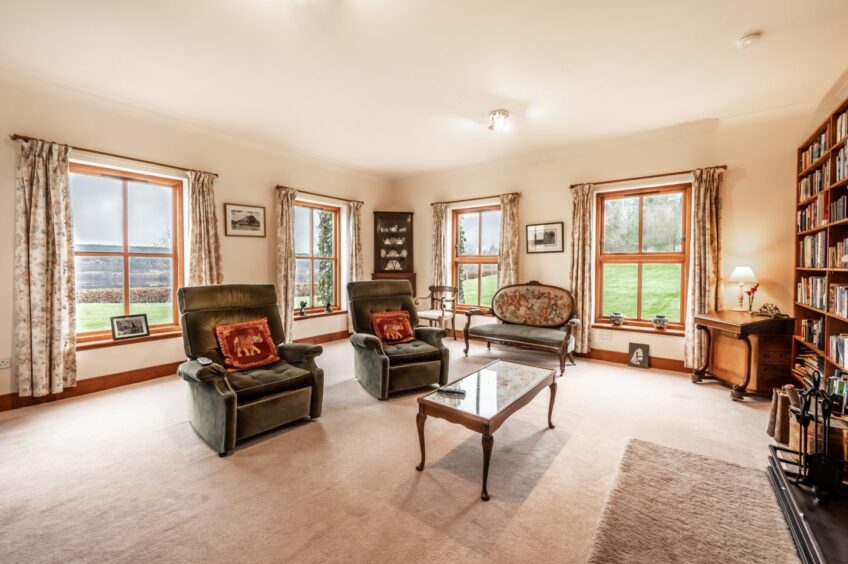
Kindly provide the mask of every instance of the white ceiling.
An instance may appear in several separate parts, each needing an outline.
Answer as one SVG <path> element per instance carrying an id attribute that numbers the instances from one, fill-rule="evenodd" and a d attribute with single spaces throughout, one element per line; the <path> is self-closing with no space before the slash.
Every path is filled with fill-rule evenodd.
<path id="1" fill-rule="evenodd" d="M 848 48 L 848 2 L 842 0 L 221 0 L 1 0 L 0 5 L 0 68 L 192 122 L 281 150 L 292 150 L 327 161 L 395 177 L 462 166 L 556 147 L 568 143 L 818 102 L 844 70 Z M 515 127 L 506 135 L 486 130 L 488 111 L 501 107 L 511 110 Z M 736 50 L 735 39 L 756 29 L 764 32 L 762 43 L 747 51 Z"/>

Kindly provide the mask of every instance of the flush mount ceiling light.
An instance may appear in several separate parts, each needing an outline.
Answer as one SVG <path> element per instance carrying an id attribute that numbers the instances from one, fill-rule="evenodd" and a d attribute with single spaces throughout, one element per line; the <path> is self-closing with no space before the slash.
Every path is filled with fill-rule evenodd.
<path id="1" fill-rule="evenodd" d="M 487 128 L 492 131 L 508 131 L 511 127 L 509 119 L 510 115 L 508 110 L 504 109 L 498 109 L 490 112 L 489 117 L 490 124 Z"/>
<path id="2" fill-rule="evenodd" d="M 762 32 L 755 32 L 746 35 L 740 38 L 737 42 L 737 49 L 742 50 L 748 49 L 756 44 L 761 40 L 762 36 Z"/>

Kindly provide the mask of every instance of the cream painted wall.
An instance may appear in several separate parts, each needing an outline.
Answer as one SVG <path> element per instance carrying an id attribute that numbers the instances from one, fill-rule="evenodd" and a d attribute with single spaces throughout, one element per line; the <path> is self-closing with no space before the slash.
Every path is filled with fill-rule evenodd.
<path id="1" fill-rule="evenodd" d="M 570 247 L 571 205 L 569 184 L 664 173 L 720 164 L 729 165 L 722 187 L 722 271 L 728 276 L 734 265 L 751 265 L 762 284 L 756 303 L 774 302 L 784 311 L 792 312 L 792 287 L 795 149 L 812 127 L 809 113 L 754 121 L 717 122 L 706 121 L 666 130 L 608 141 L 586 143 L 568 150 L 530 158 L 458 170 L 443 174 L 409 178 L 398 183 L 399 192 L 405 204 L 400 207 L 416 212 L 416 233 L 428 233 L 431 228 L 430 202 L 519 191 L 521 195 L 519 218 L 522 227 L 520 280 L 536 280 L 566 287 L 570 286 Z M 654 356 L 683 359 L 683 338 L 675 336 L 618 331 L 592 331 L 593 348 L 626 352 L 629 341 L 648 343 Z M 528 255 L 524 251 L 524 224 L 563 221 L 566 226 L 565 253 Z M 423 287 L 430 279 L 430 241 L 420 236 L 416 241 L 417 271 Z M 737 294 L 732 283 L 722 286 L 725 303 L 732 307 Z M 456 323 L 464 325 L 465 320 L 462 316 Z"/>
<path id="2" fill-rule="evenodd" d="M 220 223 L 224 201 L 265 206 L 269 219 L 269 235 L 263 239 L 225 237 L 221 226 L 225 283 L 271 283 L 275 276 L 275 238 L 273 228 L 274 186 L 280 184 L 337 196 L 363 200 L 363 244 L 366 268 L 370 268 L 373 250 L 372 238 L 373 209 L 388 208 L 391 191 L 387 180 L 299 156 L 274 153 L 188 124 L 101 100 L 35 83 L 23 84 L 0 73 L 0 227 L 0 354 L 0 358 L 12 356 L 12 292 L 14 177 L 15 147 L 7 134 L 20 133 L 133 157 L 217 172 L 216 195 Z M 184 357 L 180 338 L 83 351 L 78 356 L 80 379 L 177 361 Z M 347 330 L 346 315 L 296 321 L 293 337 L 299 338 Z M 11 370 L 0 370 L 0 395 L 13 391 Z"/>

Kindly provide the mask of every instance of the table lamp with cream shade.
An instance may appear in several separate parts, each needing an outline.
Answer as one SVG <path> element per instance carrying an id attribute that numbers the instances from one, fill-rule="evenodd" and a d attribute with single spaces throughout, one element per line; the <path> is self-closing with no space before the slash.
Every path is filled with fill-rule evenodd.
<path id="1" fill-rule="evenodd" d="M 758 283 L 757 279 L 752 270 L 749 266 L 735 266 L 729 278 L 729 281 L 739 283 L 738 308 L 735 308 L 739 311 L 744 311 L 745 309 L 743 305 L 744 297 L 744 283 Z"/>

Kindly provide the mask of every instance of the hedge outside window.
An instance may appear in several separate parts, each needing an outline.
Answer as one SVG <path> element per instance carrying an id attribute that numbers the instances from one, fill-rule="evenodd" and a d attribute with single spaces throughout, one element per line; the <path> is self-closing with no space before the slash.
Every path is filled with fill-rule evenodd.
<path id="1" fill-rule="evenodd" d="M 597 198 L 596 231 L 599 235 L 596 247 L 596 321 L 608 322 L 610 313 L 619 312 L 625 316 L 625 324 L 648 326 L 655 315 L 659 314 L 667 316 L 671 328 L 682 328 L 685 310 L 688 255 L 690 195 L 691 184 L 678 185 L 598 194 Z"/>
<path id="2" fill-rule="evenodd" d="M 464 310 L 473 307 L 489 308 L 497 288 L 499 244 L 501 219 L 501 205 L 487 206 L 454 210 L 452 214 L 453 235 L 452 280 L 458 291 L 457 307 Z"/>
<path id="3" fill-rule="evenodd" d="M 110 336 L 110 317 L 146 313 L 152 333 L 179 329 L 176 290 L 182 283 L 182 181 L 179 180 L 71 163 L 69 182 L 74 226 L 75 274 L 77 309 L 77 331 L 81 341 L 102 339 Z"/>
<path id="4" fill-rule="evenodd" d="M 339 232 L 340 208 L 313 203 L 295 202 L 294 211 L 294 241 L 296 262 L 294 310 L 299 310 L 303 302 L 307 311 L 322 311 L 328 303 L 333 310 L 339 310 Z"/>

